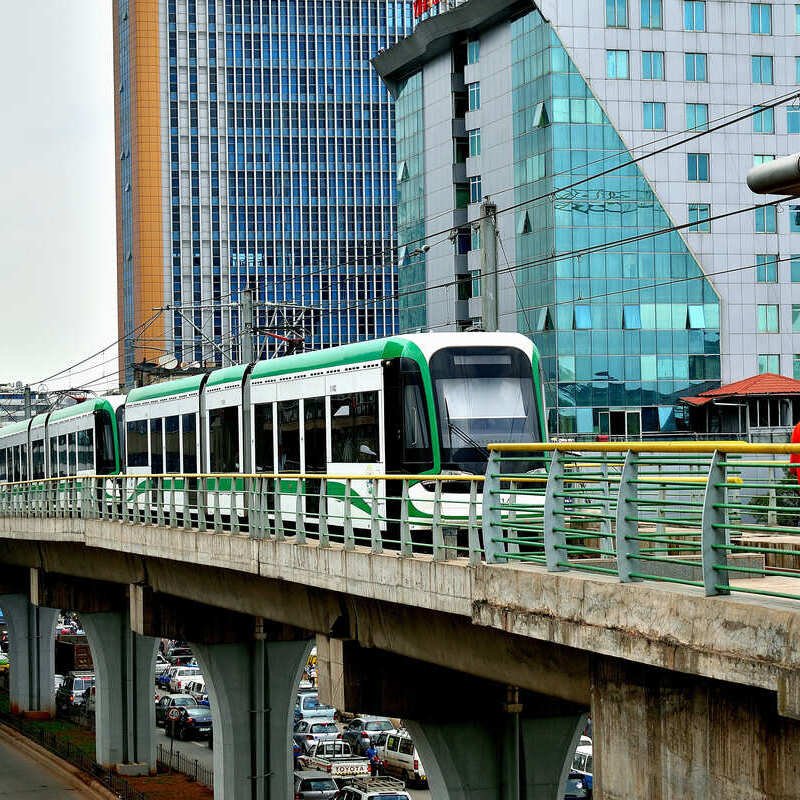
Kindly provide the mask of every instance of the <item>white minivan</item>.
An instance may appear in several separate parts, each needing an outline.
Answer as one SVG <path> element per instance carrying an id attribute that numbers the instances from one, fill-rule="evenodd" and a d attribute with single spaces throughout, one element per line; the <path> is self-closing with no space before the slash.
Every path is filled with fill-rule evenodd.
<path id="1" fill-rule="evenodd" d="M 405 780 L 406 784 L 427 785 L 427 776 L 410 734 L 405 729 L 397 732 L 388 734 L 382 753 L 383 761 L 383 770 L 388 774 L 396 776 Z"/>

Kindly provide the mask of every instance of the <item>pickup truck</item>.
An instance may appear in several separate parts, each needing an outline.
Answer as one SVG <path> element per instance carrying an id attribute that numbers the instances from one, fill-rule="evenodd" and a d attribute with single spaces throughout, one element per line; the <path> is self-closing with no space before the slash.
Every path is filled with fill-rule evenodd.
<path id="1" fill-rule="evenodd" d="M 312 746 L 307 754 L 301 756 L 297 759 L 300 770 L 314 769 L 323 771 L 335 778 L 347 778 L 370 775 L 370 761 L 365 757 L 354 755 L 348 743 L 340 740 L 320 742 Z"/>

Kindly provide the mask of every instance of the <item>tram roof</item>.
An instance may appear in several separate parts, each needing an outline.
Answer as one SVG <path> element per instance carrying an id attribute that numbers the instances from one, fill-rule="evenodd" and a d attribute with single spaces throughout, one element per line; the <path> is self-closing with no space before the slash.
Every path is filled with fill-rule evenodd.
<path id="1" fill-rule="evenodd" d="M 74 405 L 65 407 L 52 412 L 48 421 L 50 423 L 79 416 L 101 408 L 105 408 L 110 405 L 108 399 L 101 397 L 90 399 Z"/>
<path id="2" fill-rule="evenodd" d="M 128 403 L 157 399 L 199 391 L 206 374 L 200 374 L 187 376 L 134 389 L 129 392 L 127 398 Z"/>

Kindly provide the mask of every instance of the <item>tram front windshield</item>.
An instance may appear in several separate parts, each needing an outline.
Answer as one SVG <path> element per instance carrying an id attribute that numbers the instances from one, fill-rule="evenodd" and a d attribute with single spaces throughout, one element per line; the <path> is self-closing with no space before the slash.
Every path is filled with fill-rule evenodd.
<path id="1" fill-rule="evenodd" d="M 430 370 L 433 383 L 442 455 L 442 468 L 484 474 L 489 454 L 486 445 L 493 442 L 541 442 L 531 361 L 523 351 L 507 347 L 476 347 L 472 348 L 449 348 L 438 351 L 430 358 Z"/>

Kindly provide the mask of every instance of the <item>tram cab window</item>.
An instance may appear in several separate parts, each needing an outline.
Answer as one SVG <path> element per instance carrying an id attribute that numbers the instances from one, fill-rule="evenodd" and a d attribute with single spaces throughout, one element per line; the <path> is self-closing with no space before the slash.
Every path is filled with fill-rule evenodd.
<path id="1" fill-rule="evenodd" d="M 239 435 L 238 406 L 222 408 L 209 410 L 209 425 L 210 473 L 233 473 L 239 471 Z"/>
<path id="2" fill-rule="evenodd" d="M 16 483 L 21 480 L 20 458 L 19 453 L 19 446 L 11 448 L 13 455 L 13 479 Z"/>
<path id="3" fill-rule="evenodd" d="M 77 437 L 77 467 L 79 471 L 94 471 L 94 432 L 90 429 L 86 429 L 78 432 Z"/>
<path id="4" fill-rule="evenodd" d="M 194 413 L 183 414 L 181 419 L 183 452 L 183 473 L 188 474 L 197 473 L 197 447 L 196 424 L 196 417 Z"/>
<path id="5" fill-rule="evenodd" d="M 325 472 L 326 466 L 326 435 L 325 400 L 322 396 L 317 398 L 308 398 L 304 400 L 304 433 L 305 469 L 306 473 Z"/>
<path id="6" fill-rule="evenodd" d="M 331 396 L 331 421 L 332 461 L 340 463 L 374 463 L 380 461 L 378 391 L 368 391 Z"/>
<path id="7" fill-rule="evenodd" d="M 31 445 L 32 465 L 32 478 L 35 480 L 45 478 L 44 441 L 40 439 L 32 441 Z"/>
<path id="8" fill-rule="evenodd" d="M 58 438 L 54 436 L 49 439 L 50 451 L 50 468 L 49 477 L 55 477 L 59 475 L 58 466 Z"/>
<path id="9" fill-rule="evenodd" d="M 111 416 L 108 410 L 103 409 L 95 412 L 95 439 L 96 443 L 95 456 L 95 467 L 96 473 L 101 475 L 110 474 L 116 471 L 116 462 L 114 450 L 114 440 Z M 120 432 L 124 431 L 124 427 L 119 427 Z"/>
<path id="10" fill-rule="evenodd" d="M 58 436 L 58 473 L 59 477 L 64 477 L 68 475 L 68 458 L 67 435 L 66 434 Z"/>
<path id="11" fill-rule="evenodd" d="M 19 451 L 20 457 L 20 468 L 21 480 L 28 480 L 28 470 L 27 449 L 28 449 L 26 444 L 22 444 Z"/>
<path id="12" fill-rule="evenodd" d="M 7 481 L 6 455 L 6 450 L 1 448 L 0 449 L 0 481 Z"/>
<path id="13" fill-rule="evenodd" d="M 180 454 L 180 426 L 179 415 L 166 417 L 164 421 L 165 441 L 165 473 L 178 473 L 181 471 Z"/>
<path id="14" fill-rule="evenodd" d="M 255 404 L 254 411 L 255 464 L 255 472 L 274 473 L 274 451 L 273 432 L 274 428 L 272 403 Z"/>
<path id="15" fill-rule="evenodd" d="M 163 419 L 159 418 L 150 420 L 150 462 L 152 474 L 161 474 L 164 472 L 163 455 L 163 440 L 162 436 L 163 428 Z"/>
<path id="16" fill-rule="evenodd" d="M 127 465 L 130 467 L 147 467 L 149 464 L 147 422 L 146 420 L 137 420 L 133 421 L 128 421 L 126 425 L 127 431 Z"/>
<path id="17" fill-rule="evenodd" d="M 278 420 L 278 472 L 300 472 L 299 400 L 277 402 Z"/>
<path id="18" fill-rule="evenodd" d="M 68 435 L 69 447 L 69 475 L 76 475 L 78 467 L 77 438 L 77 433 L 73 432 Z"/>

